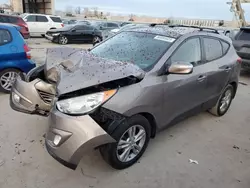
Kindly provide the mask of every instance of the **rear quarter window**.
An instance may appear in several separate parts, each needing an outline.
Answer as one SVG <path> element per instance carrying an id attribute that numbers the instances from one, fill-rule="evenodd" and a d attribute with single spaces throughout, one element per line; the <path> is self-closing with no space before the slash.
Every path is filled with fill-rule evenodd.
<path id="1" fill-rule="evenodd" d="M 241 40 L 246 40 L 250 41 L 250 29 L 248 30 L 242 30 L 237 34 L 236 39 Z"/>
<path id="2" fill-rule="evenodd" d="M 62 21 L 60 17 L 54 17 L 50 16 L 51 20 L 54 22 L 58 23 L 62 23 Z"/>
<path id="3" fill-rule="evenodd" d="M 9 31 L 4 29 L 0 29 L 0 45 L 4 45 L 12 41 L 12 39 L 11 35 Z"/>
<path id="4" fill-rule="evenodd" d="M 230 46 L 229 44 L 223 41 L 221 41 L 222 48 L 223 54 L 224 56 L 226 54 Z"/>
<path id="5" fill-rule="evenodd" d="M 223 52 L 221 42 L 219 40 L 212 38 L 203 38 L 204 42 L 204 47 L 206 56 L 206 60 L 208 61 L 212 61 L 217 59 L 221 57 L 222 57 Z"/>

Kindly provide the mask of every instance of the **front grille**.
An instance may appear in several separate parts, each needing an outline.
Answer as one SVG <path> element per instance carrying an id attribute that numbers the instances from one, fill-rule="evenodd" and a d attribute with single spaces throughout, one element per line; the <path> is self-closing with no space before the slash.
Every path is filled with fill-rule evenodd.
<path id="1" fill-rule="evenodd" d="M 39 90 L 38 91 L 38 92 L 40 96 L 45 103 L 50 104 L 52 103 L 53 99 L 55 96 L 55 95 L 49 93 Z"/>

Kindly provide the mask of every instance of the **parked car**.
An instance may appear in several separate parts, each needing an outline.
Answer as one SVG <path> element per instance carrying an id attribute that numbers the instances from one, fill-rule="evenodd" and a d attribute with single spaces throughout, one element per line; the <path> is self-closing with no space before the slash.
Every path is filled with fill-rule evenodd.
<path id="1" fill-rule="evenodd" d="M 240 59 L 236 53 L 229 38 L 218 34 L 218 31 L 175 26 L 168 27 L 155 24 L 150 26 L 123 31 L 112 37 L 100 43 L 90 50 L 67 48 L 48 49 L 46 64 L 35 69 L 27 75 L 26 82 L 18 79 L 13 86 L 10 98 L 10 104 L 13 109 L 21 112 L 46 116 L 50 115 L 49 122 L 50 126 L 46 135 L 46 147 L 48 151 L 54 158 L 67 167 L 75 169 L 83 154 L 94 148 L 99 149 L 104 159 L 113 167 L 117 169 L 123 169 L 132 165 L 142 156 L 151 138 L 155 137 L 156 133 L 167 126 L 199 112 L 207 110 L 217 116 L 223 116 L 228 110 L 237 90 L 240 67 Z"/>
<path id="2" fill-rule="evenodd" d="M 49 15 L 39 14 L 27 14 L 23 15 L 23 17 L 24 20 L 28 25 L 31 37 L 32 36 L 44 36 L 47 31 L 53 29 L 58 29 L 64 27 L 64 25 L 62 22 L 61 18 L 58 16 Z"/>
<path id="3" fill-rule="evenodd" d="M 64 45 L 68 43 L 83 42 L 88 42 L 95 43 L 101 41 L 102 41 L 102 32 L 92 26 L 80 24 L 81 25 L 70 25 L 66 27 L 59 29 L 54 29 L 47 32 L 45 36 L 47 39 L 53 42 L 56 42 Z"/>
<path id="4" fill-rule="evenodd" d="M 63 24 L 66 26 L 67 25 L 76 24 L 77 22 L 77 20 L 72 20 L 62 19 Z"/>
<path id="5" fill-rule="evenodd" d="M 90 22 L 86 20 L 79 20 L 75 23 L 78 24 L 91 25 L 91 22 Z"/>
<path id="6" fill-rule="evenodd" d="M 233 44 L 235 48 L 237 53 L 242 59 L 242 68 L 246 70 L 250 71 L 250 27 L 242 27 L 238 33 L 236 35 L 234 41 L 233 39 Z"/>
<path id="7" fill-rule="evenodd" d="M 21 30 L 20 31 L 22 35 L 25 38 L 23 39 L 27 39 L 31 36 L 30 35 L 29 31 L 28 26 L 21 17 L 17 16 L 2 14 L 0 14 L 0 23 L 9 23 L 17 25 L 21 27 Z"/>
<path id="8" fill-rule="evenodd" d="M 92 22 L 91 25 L 92 25 L 97 28 L 97 29 L 102 31 L 103 30 L 107 30 L 109 31 L 113 29 L 120 28 L 118 23 L 104 21 L 102 22 L 96 21 L 98 22 Z"/>
<path id="9" fill-rule="evenodd" d="M 28 47 L 20 33 L 21 27 L 14 25 L 10 24 L 6 24 L 0 23 L 0 92 L 4 92 L 6 93 L 10 92 L 11 87 L 17 76 L 20 75 L 23 79 L 23 77 L 22 73 L 28 73 L 31 69 L 35 67 L 35 65 L 31 60 L 31 56 L 30 51 Z"/>

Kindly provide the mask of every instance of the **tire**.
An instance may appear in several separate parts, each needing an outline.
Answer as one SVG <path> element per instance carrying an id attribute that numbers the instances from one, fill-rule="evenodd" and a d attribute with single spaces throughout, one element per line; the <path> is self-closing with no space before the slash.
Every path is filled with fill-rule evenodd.
<path id="1" fill-rule="evenodd" d="M 59 36 L 59 38 L 58 43 L 62 45 L 64 45 L 68 44 L 68 38 L 66 36 L 63 35 Z"/>
<path id="2" fill-rule="evenodd" d="M 10 93 L 11 89 L 10 82 L 12 82 L 11 85 L 12 85 L 15 80 L 16 76 L 14 79 L 13 75 L 14 77 L 13 73 L 14 74 L 21 76 L 22 79 L 24 79 L 24 77 L 21 71 L 17 69 L 11 68 L 7 68 L 9 69 L 4 69 L 4 70 L 0 72 L 0 92 L 6 93 Z M 10 83 L 7 85 L 6 85 L 7 83 L 6 82 Z M 7 79 L 11 79 L 9 80 L 7 82 Z"/>
<path id="3" fill-rule="evenodd" d="M 111 135 L 118 142 L 114 143 L 105 145 L 100 148 L 100 152 L 104 160 L 114 168 L 117 169 L 124 169 L 132 165 L 137 162 L 137 161 L 143 154 L 147 147 L 148 143 L 150 139 L 151 132 L 151 128 L 150 124 L 146 118 L 140 115 L 135 115 L 130 118 L 125 122 L 120 125 Z M 120 145 L 121 148 L 121 146 L 130 145 L 126 148 L 120 149 L 118 149 L 118 144 L 121 143 L 120 140 L 126 138 L 129 134 L 129 130 L 131 130 L 131 134 L 135 129 L 135 136 L 138 135 L 139 131 L 145 131 L 145 135 L 141 134 L 145 136 L 139 136 L 138 138 L 143 137 L 139 141 L 135 142 L 136 137 L 134 137 L 133 142 L 132 140 L 130 144 L 126 143 L 122 143 L 125 145 Z M 126 149 L 130 151 L 127 153 L 131 153 L 126 157 L 121 157 L 123 152 L 124 154 Z M 136 146 L 138 147 L 131 146 L 134 144 L 138 145 Z M 126 142 L 130 142 L 130 141 L 127 140 L 130 138 L 127 138 Z M 131 147 L 135 147 L 132 150 Z M 123 158 L 124 161 L 122 161 L 122 158 Z M 133 127 L 134 129 L 131 128 Z M 135 153 L 133 152 L 136 151 Z"/>
<path id="4" fill-rule="evenodd" d="M 213 108 L 209 109 L 209 112 L 214 115 L 217 116 L 223 116 L 228 110 L 231 104 L 234 94 L 235 91 L 234 90 L 233 86 L 229 84 L 224 90 L 220 97 L 219 98 L 216 104 Z M 226 105 L 227 103 L 227 105 L 223 107 L 225 108 L 222 108 L 223 101 L 224 101 Z M 228 100 L 225 99 L 226 95 L 228 95 L 229 93 Z"/>
<path id="5" fill-rule="evenodd" d="M 101 42 L 101 38 L 98 36 L 94 36 L 93 41 L 92 39 L 92 44 L 96 44 Z"/>

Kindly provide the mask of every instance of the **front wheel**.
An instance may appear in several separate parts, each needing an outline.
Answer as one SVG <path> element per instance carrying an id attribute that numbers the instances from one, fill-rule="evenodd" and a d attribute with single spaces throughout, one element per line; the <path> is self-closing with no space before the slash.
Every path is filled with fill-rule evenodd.
<path id="1" fill-rule="evenodd" d="M 228 110 L 231 104 L 233 97 L 235 91 L 234 90 L 233 86 L 229 84 L 224 90 L 217 102 L 215 106 L 209 110 L 210 113 L 216 116 L 223 116 Z"/>
<path id="2" fill-rule="evenodd" d="M 20 76 L 23 80 L 23 75 L 21 71 L 17 69 L 9 68 L 10 69 L 6 69 L 0 72 L 0 91 L 6 93 L 10 93 L 10 92 L 12 85 L 18 76 Z"/>
<path id="3" fill-rule="evenodd" d="M 60 36 L 59 37 L 59 44 L 66 45 L 68 42 L 68 38 L 66 36 L 62 35 Z"/>
<path id="4" fill-rule="evenodd" d="M 96 44 L 100 42 L 101 42 L 101 38 L 97 36 L 94 36 L 92 43 L 95 45 Z"/>
<path id="5" fill-rule="evenodd" d="M 100 148 L 100 152 L 105 161 L 110 164 L 113 168 L 118 169 L 124 169 L 134 164 L 143 154 L 147 147 L 149 140 L 150 140 L 151 128 L 150 124 L 146 118 L 140 115 L 135 115 L 128 119 L 128 121 L 117 128 L 111 136 L 118 141 L 116 143 L 108 144 Z"/>

